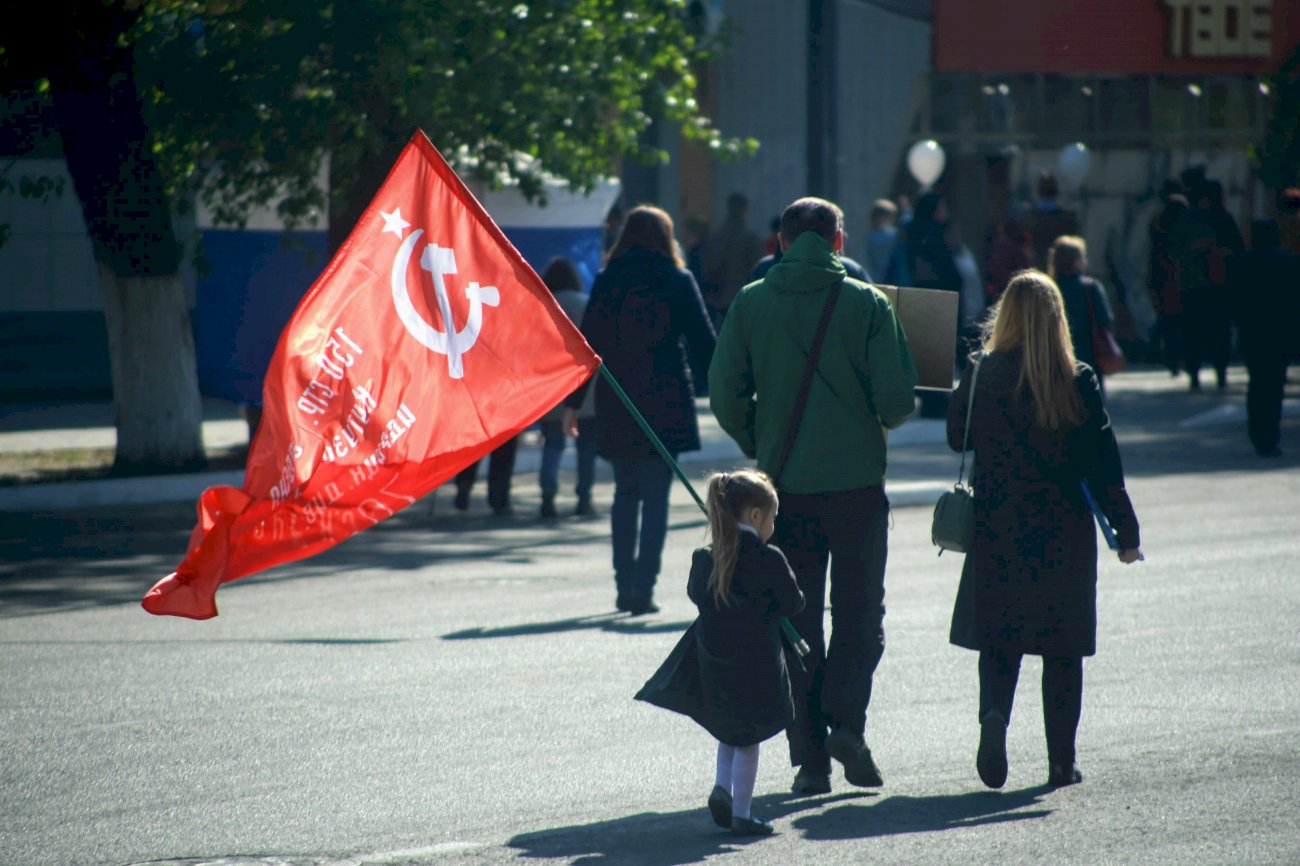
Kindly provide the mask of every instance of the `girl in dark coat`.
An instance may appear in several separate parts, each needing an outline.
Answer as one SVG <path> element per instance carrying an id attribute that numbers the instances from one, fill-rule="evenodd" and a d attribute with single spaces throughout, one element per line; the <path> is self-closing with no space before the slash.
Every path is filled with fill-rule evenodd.
<path id="1" fill-rule="evenodd" d="M 659 208 L 640 206 L 630 211 L 604 269 L 597 275 L 581 325 L 582 333 L 671 455 L 700 449 L 692 368 L 707 370 L 716 338 L 694 277 L 685 269 L 674 239 L 672 219 Z M 652 597 L 666 535 L 671 469 L 603 377 L 596 382 L 596 425 L 598 453 L 612 464 L 616 488 L 610 514 L 617 608 L 635 615 L 658 611 Z M 584 392 L 580 391 L 565 402 L 576 409 Z"/>
<path id="2" fill-rule="evenodd" d="M 749 815 L 761 743 L 785 729 L 793 716 L 793 703 L 780 630 L 780 618 L 798 613 L 804 606 L 804 598 L 781 550 L 766 543 L 773 533 L 779 499 L 769 477 L 752 469 L 712 475 L 707 494 L 712 545 L 694 551 L 687 592 L 699 611 L 698 618 L 636 698 L 690 716 L 718 740 L 715 786 L 707 801 L 715 822 L 739 835 L 769 835 L 773 825 Z"/>
<path id="3" fill-rule="evenodd" d="M 1095 653 L 1097 535 L 1083 482 L 1117 534 L 1119 559 L 1127 564 L 1141 559 L 1138 522 L 1126 490 L 1120 456 L 1093 370 L 1073 357 L 1060 290 L 1045 273 L 1027 270 L 1013 278 L 989 319 L 970 418 L 970 443 L 974 452 L 975 538 L 964 564 L 951 623 L 950 642 L 979 652 L 981 735 L 976 764 L 980 777 L 988 787 L 1001 788 L 1007 776 L 1005 740 L 1022 655 L 1043 657 L 1042 688 L 1050 786 L 1070 785 L 1083 779 L 1075 764 L 1075 736 L 1081 711 L 1082 659 Z M 962 448 L 974 362 L 966 370 L 952 400 L 947 421 L 948 442 L 954 451 Z"/>

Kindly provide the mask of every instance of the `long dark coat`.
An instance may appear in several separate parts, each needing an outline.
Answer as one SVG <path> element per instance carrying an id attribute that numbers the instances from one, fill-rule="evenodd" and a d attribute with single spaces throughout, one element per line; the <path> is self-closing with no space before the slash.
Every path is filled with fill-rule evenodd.
<path id="1" fill-rule="evenodd" d="M 972 411 L 970 446 L 974 450 L 975 538 L 965 560 L 952 617 L 950 642 L 976 651 L 995 647 L 1024 654 L 1079 657 L 1095 654 L 1097 529 L 1080 482 L 1085 481 L 1116 533 L 1121 549 L 1139 547 L 1139 525 L 1125 486 L 1118 446 L 1101 398 L 1097 375 L 1087 364 L 1078 364 L 1074 384 L 1083 400 L 1087 416 L 1080 426 L 1064 431 L 1051 431 L 1036 424 L 1029 390 L 1017 388 L 1022 355 L 1018 352 L 989 354 L 981 364 Z M 948 409 L 947 432 L 949 446 L 961 450 L 973 362 L 965 371 Z"/>
<path id="2" fill-rule="evenodd" d="M 731 587 L 731 603 L 718 605 L 707 587 L 714 561 L 708 548 L 695 550 L 687 590 L 700 613 L 661 667 L 634 697 L 640 700 L 689 716 L 723 744 L 743 747 L 762 742 L 785 729 L 793 718 L 793 701 L 780 628 L 780 618 L 798 613 L 804 606 L 804 598 L 781 550 L 742 530 L 738 559 Z"/>
<path id="3" fill-rule="evenodd" d="M 693 276 L 667 258 L 645 249 L 633 248 L 613 260 L 597 275 L 581 325 L 581 332 L 672 455 L 700 449 L 694 385 L 687 350 L 698 369 L 707 369 L 714 347 L 715 335 Z M 603 376 L 596 379 L 597 452 L 607 459 L 658 459 L 658 453 Z M 565 402 L 575 407 L 581 400 L 582 391 L 576 397 Z"/>

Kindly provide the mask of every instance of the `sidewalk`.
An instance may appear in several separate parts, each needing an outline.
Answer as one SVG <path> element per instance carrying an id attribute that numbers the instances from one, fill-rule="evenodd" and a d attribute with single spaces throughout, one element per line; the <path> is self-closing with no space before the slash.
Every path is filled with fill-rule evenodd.
<path id="1" fill-rule="evenodd" d="M 178 475 L 21 485 L 0 489 L 0 512 L 52 510 L 67 508 L 195 501 L 207 487 L 218 485 L 240 486 L 243 474 L 239 470 Z M 114 446 L 116 439 L 111 402 L 0 405 L 0 453 Z M 702 449 L 679 456 L 682 466 L 743 464 L 747 462 L 733 441 L 721 430 L 708 408 L 707 398 L 697 400 Z M 248 445 L 247 427 L 235 403 L 205 398 L 203 432 L 205 446 L 221 448 Z M 956 477 L 891 477 L 887 484 L 891 504 L 896 507 L 931 505 Z M 947 452 L 942 420 L 915 417 L 890 435 L 890 451 L 912 448 Z M 534 483 L 540 463 L 540 436 L 534 431 L 525 431 L 517 456 L 514 474 L 521 485 Z M 561 470 L 574 470 L 574 449 L 566 448 Z M 597 463 L 603 475 L 608 467 L 602 460 Z"/>

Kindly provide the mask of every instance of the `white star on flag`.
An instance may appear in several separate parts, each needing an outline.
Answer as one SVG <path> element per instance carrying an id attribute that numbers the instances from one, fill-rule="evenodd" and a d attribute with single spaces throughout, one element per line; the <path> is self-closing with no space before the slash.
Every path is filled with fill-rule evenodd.
<path id="1" fill-rule="evenodd" d="M 400 239 L 403 235 L 403 230 L 411 225 L 401 217 L 400 208 L 397 208 L 391 213 L 380 211 L 385 224 L 383 233 L 393 232 Z"/>

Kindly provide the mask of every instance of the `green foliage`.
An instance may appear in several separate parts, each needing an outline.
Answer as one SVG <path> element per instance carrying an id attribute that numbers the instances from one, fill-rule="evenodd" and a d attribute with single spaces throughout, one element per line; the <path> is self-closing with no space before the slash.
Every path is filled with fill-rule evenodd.
<path id="1" fill-rule="evenodd" d="M 1270 111 L 1263 144 L 1255 153 L 1259 179 L 1268 187 L 1275 190 L 1300 185 L 1300 45 L 1269 81 L 1269 95 Z"/>
<path id="2" fill-rule="evenodd" d="M 642 133 L 657 116 L 678 122 L 687 138 L 725 158 L 752 154 L 758 143 L 725 138 L 699 113 L 694 68 L 708 55 L 693 33 L 682 0 L 378 0 L 326 3 L 273 0 L 140 0 L 138 20 L 124 38 L 135 46 L 137 81 L 152 139 L 149 144 L 178 203 L 197 193 L 211 205 L 218 222 L 239 225 L 252 207 L 282 198 L 279 212 L 292 225 L 310 221 L 324 204 L 314 181 L 328 151 L 336 194 L 347 194 L 349 178 L 358 167 L 382 157 L 421 127 L 448 159 L 494 184 L 512 178 L 529 196 L 541 193 L 543 170 L 585 190 L 615 170 L 621 157 L 666 162 L 667 153 L 644 146 Z"/>

